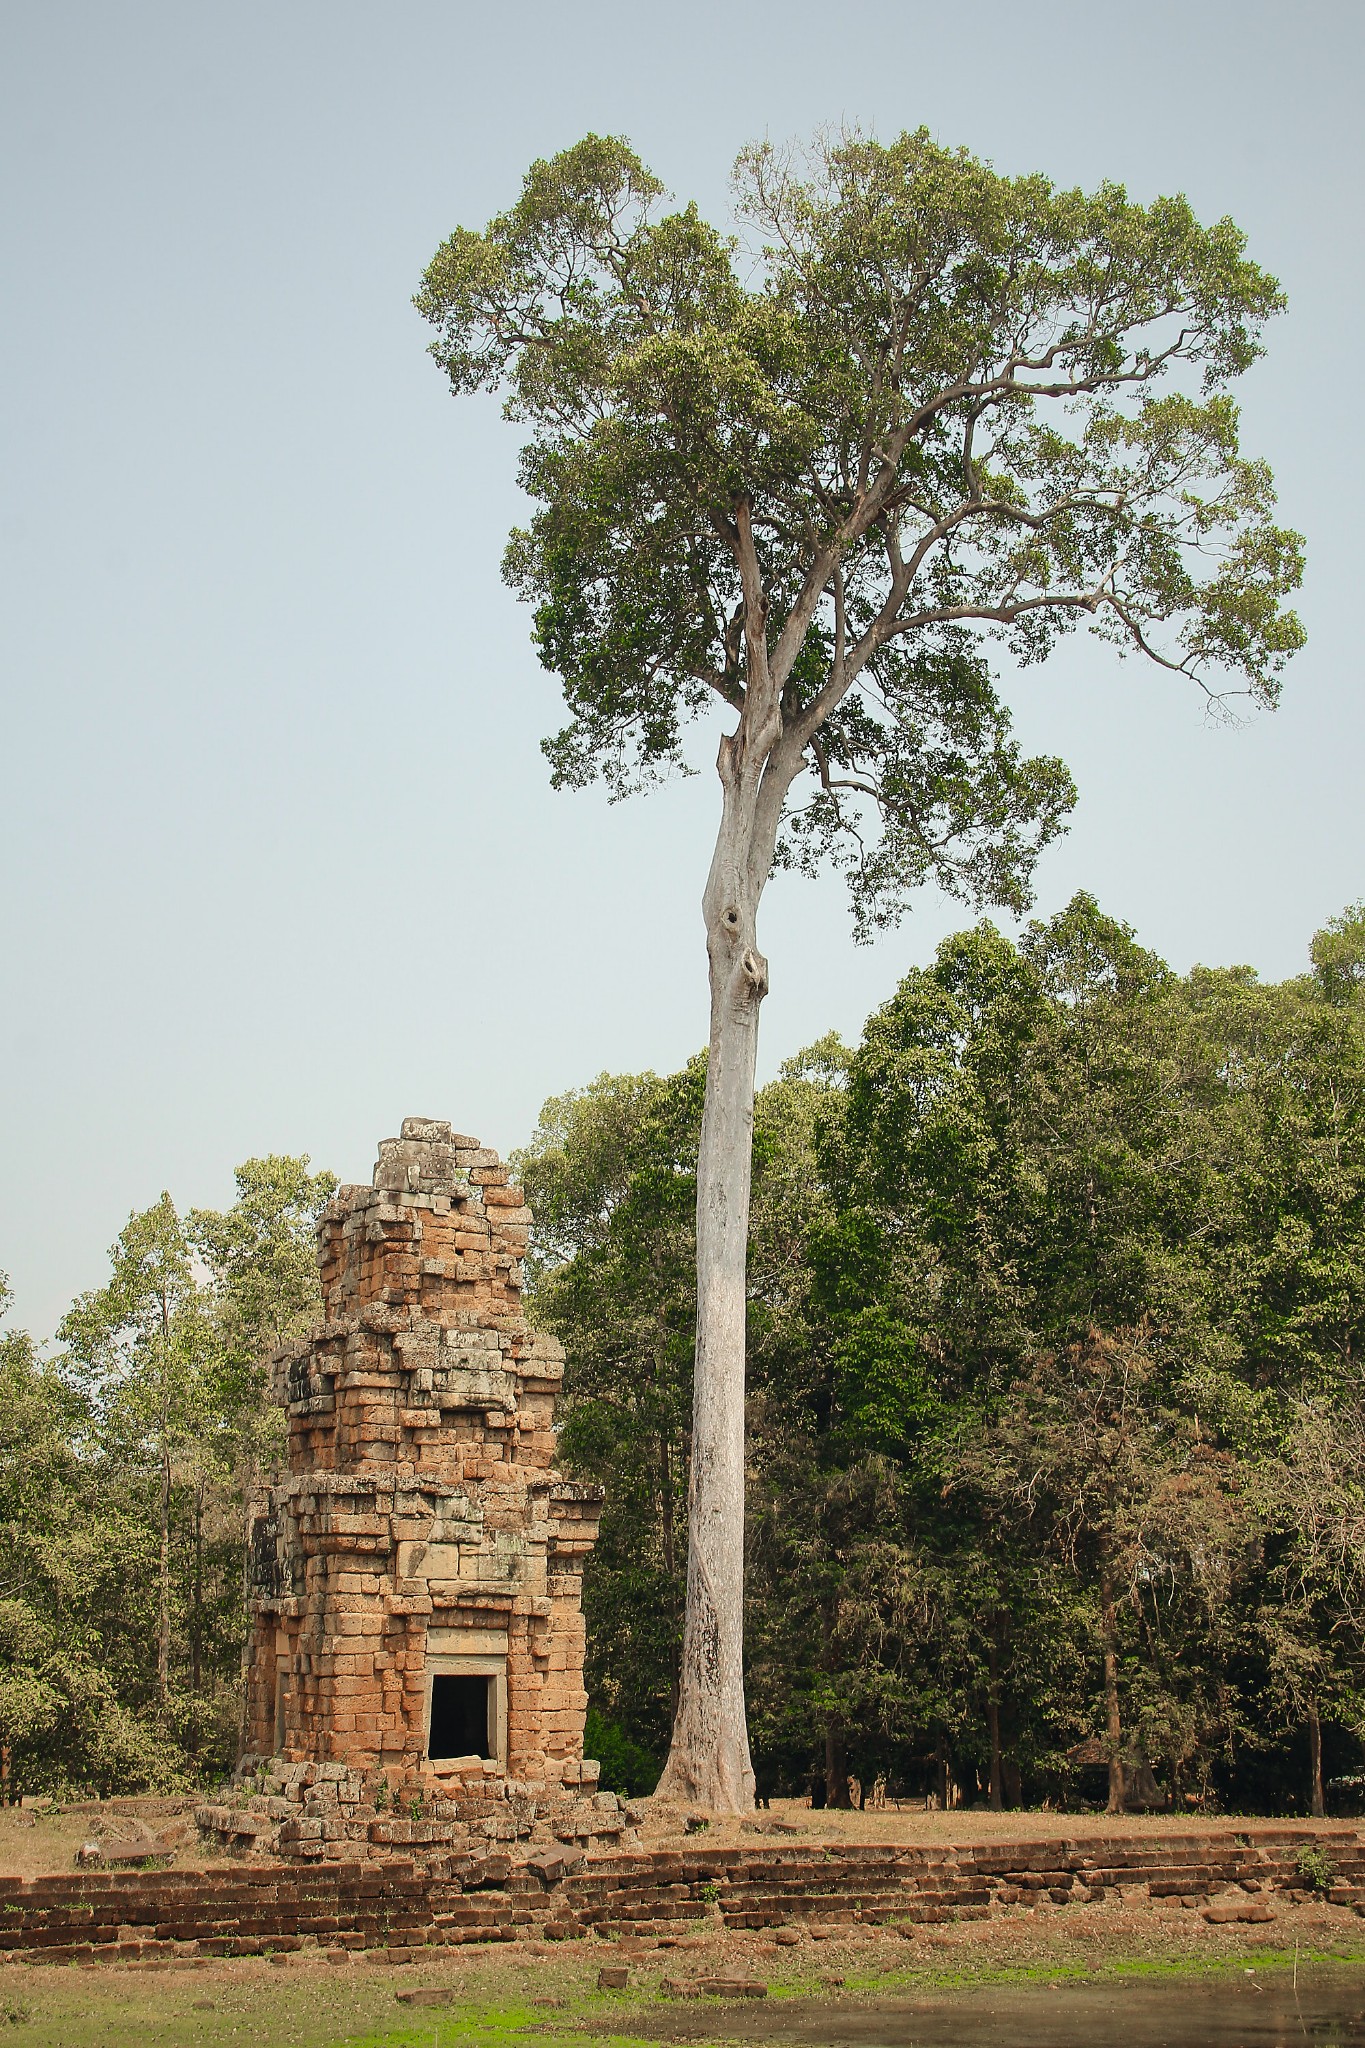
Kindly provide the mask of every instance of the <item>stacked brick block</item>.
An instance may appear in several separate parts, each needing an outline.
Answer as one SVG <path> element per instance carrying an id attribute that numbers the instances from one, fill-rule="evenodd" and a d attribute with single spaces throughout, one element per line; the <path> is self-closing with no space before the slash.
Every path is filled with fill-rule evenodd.
<path id="1" fill-rule="evenodd" d="M 652 1936 L 666 1943 L 718 1918 L 738 1933 L 785 1928 L 916 1927 L 1046 1906 L 1051 1909 L 1112 1897 L 1157 1908 L 1223 1900 L 1206 1911 L 1211 1920 L 1273 1918 L 1264 1901 L 1304 1899 L 1297 1854 L 1307 1844 L 1327 1851 L 1337 1870 L 1327 1902 L 1365 1915 L 1365 1843 L 1357 1832 L 1252 1826 L 1241 1840 L 1219 1834 L 999 1844 L 955 1850 L 809 1845 L 526 1857 L 495 1849 L 449 1854 L 436 1874 L 418 1857 L 208 1871 L 0 1879 L 0 1957 L 36 1962 L 181 1962 L 199 1955 L 245 1955 L 313 1949 L 379 1951 L 397 1963 L 444 1946 L 593 1935 Z"/>
<path id="2" fill-rule="evenodd" d="M 597 1767 L 581 1757 L 584 1716 L 581 1568 L 596 1535 L 601 1495 L 555 1472 L 555 1402 L 564 1370 L 561 1347 L 526 1323 L 520 1301 L 530 1213 L 496 1154 L 438 1121 L 408 1118 L 398 1139 L 382 1142 L 371 1185 L 341 1187 L 322 1217 L 318 1232 L 324 1320 L 307 1341 L 276 1355 L 271 1370 L 288 1418 L 288 1475 L 260 1505 L 249 1536 L 252 1620 L 247 1669 L 249 1763 L 263 1762 L 266 1798 L 382 1828 L 386 1800 L 494 1809 L 512 1790 L 543 1805 L 592 1787 Z M 488 1673 L 496 1695 L 496 1738 L 462 1758 L 428 1756 L 433 1672 L 469 1666 Z M 355 1839 L 355 1828 L 336 1826 L 330 1839 Z"/>

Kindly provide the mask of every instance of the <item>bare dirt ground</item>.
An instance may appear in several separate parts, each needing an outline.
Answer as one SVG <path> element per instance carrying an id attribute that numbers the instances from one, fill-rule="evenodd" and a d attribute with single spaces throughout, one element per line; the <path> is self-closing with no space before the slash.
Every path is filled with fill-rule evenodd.
<path id="1" fill-rule="evenodd" d="M 78 1849 L 88 1841 L 97 1841 L 115 1853 L 143 1850 L 148 1856 L 168 1859 L 174 1868 L 217 1868 L 229 1861 L 219 1850 L 202 1846 L 192 1815 L 199 1797 L 185 1796 L 173 1798 L 136 1798 L 80 1802 L 69 1807 L 0 1807 L 0 1876 L 29 1878 L 73 1872 Z"/>
<path id="2" fill-rule="evenodd" d="M 980 1844 L 1123 1838 L 1153 1838 L 1199 1832 L 1254 1835 L 1258 1829 L 1297 1826 L 1299 1822 L 1232 1815 L 1209 1817 L 1200 1814 L 1108 1815 L 1037 1810 L 996 1813 L 980 1810 L 926 1811 L 922 1807 L 845 1812 L 811 1809 L 801 1801 L 777 1800 L 747 1820 L 713 1819 L 700 1838 L 687 1830 L 684 1815 L 674 1812 L 651 1814 L 643 1831 L 647 1847 L 675 1846 L 681 1843 L 753 1847 L 756 1842 L 917 1846 L 955 1848 Z M 48 1809 L 0 1808 L 0 1875 L 30 1877 L 71 1872 L 80 1845 L 94 1839 L 119 1852 L 140 1848 L 167 1855 L 176 1869 L 222 1868 L 234 1861 L 219 1849 L 202 1845 L 192 1822 L 196 1796 L 172 1798 L 129 1798 Z M 1314 1832 L 1352 1834 L 1365 1822 L 1312 1822 Z"/>
<path id="3" fill-rule="evenodd" d="M 1254 1834 L 1257 1830 L 1304 1826 L 1315 1832 L 1353 1834 L 1365 1824 L 1354 1820 L 1312 1822 L 1239 1815 L 1207 1816 L 1201 1813 L 1108 1815 L 1103 1813 L 1029 1810 L 996 1813 L 980 1809 L 930 1810 L 910 1806 L 860 1811 L 812 1810 L 802 1801 L 777 1800 L 748 1819 L 712 1818 L 703 1835 L 707 1845 L 752 1846 L 756 1837 L 819 1844 L 891 1844 L 899 1846 L 955 1848 L 996 1843 L 1026 1843 L 1116 1838 L 1157 1840 L 1191 1834 Z M 684 1816 L 678 1813 L 650 1815 L 644 1830 L 646 1841 L 656 1846 L 689 1838 Z"/>

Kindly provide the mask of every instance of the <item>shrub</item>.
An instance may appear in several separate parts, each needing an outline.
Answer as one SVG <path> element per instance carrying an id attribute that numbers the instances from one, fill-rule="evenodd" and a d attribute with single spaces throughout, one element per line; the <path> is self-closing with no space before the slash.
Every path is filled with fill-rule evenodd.
<path id="1" fill-rule="evenodd" d="M 1314 1844 L 1304 1844 L 1298 1850 L 1295 1861 L 1296 1872 L 1302 1883 L 1316 1892 L 1326 1892 L 1335 1880 L 1337 1874 L 1335 1862 L 1325 1850 Z"/>
<path id="2" fill-rule="evenodd" d="M 585 1756 L 596 1758 L 600 1765 L 599 1788 L 630 1797 L 648 1796 L 655 1789 L 662 1767 L 645 1749 L 625 1733 L 617 1723 L 608 1720 L 591 1706 L 587 1712 L 584 1736 Z"/>

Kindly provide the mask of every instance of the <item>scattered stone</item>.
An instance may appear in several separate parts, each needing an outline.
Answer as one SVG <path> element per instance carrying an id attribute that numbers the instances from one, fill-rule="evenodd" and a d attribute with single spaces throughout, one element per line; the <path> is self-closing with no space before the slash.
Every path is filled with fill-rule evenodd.
<path id="1" fill-rule="evenodd" d="M 773 1939 L 778 1946 L 794 1946 L 799 1944 L 801 1938 L 799 1930 L 793 1927 L 780 1927 L 774 1930 Z"/>
<path id="2" fill-rule="evenodd" d="M 717 1975 L 688 1981 L 669 1978 L 664 1979 L 663 1988 L 668 1995 L 685 1998 L 708 1996 L 755 1999 L 767 1997 L 767 1985 L 761 1982 L 736 1976 L 723 1976 Z"/>
<path id="3" fill-rule="evenodd" d="M 599 1968 L 596 1987 L 600 1990 L 620 1990 L 628 1987 L 630 1975 L 628 1967 L 619 1965 L 609 1965 Z"/>
<path id="4" fill-rule="evenodd" d="M 1225 1902 L 1203 1906 L 1202 1913 L 1204 1920 L 1212 1924 L 1248 1923 L 1261 1924 L 1272 1922 L 1276 1916 L 1272 1909 L 1262 1904 Z"/>
<path id="5" fill-rule="evenodd" d="M 139 1843 L 116 1845 L 106 1841 L 101 1845 L 98 1860 L 103 1866 L 112 1869 L 139 1869 L 153 1862 L 169 1866 L 174 1862 L 173 1854 L 159 1848 L 153 1843 Z"/>

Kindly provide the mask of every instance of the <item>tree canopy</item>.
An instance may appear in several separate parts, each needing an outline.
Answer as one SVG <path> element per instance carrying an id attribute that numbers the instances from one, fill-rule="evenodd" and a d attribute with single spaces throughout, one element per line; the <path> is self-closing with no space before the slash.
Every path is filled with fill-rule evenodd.
<path id="1" fill-rule="evenodd" d="M 416 303 L 438 331 L 431 350 L 456 391 L 503 390 L 510 419 L 530 429 L 520 480 L 539 508 L 506 553 L 507 579 L 533 605 L 540 658 L 561 678 L 571 721 L 545 747 L 560 784 L 605 777 L 617 793 L 683 762 L 683 726 L 716 699 L 741 712 L 762 668 L 772 679 L 769 805 L 804 771 L 813 788 L 783 823 L 780 858 L 807 867 L 826 851 L 847 865 L 862 922 L 893 917 L 926 874 L 980 899 L 1019 905 L 1035 848 L 1056 830 L 1073 792 L 1060 762 L 1020 758 L 980 639 L 1032 664 L 1079 623 L 1190 675 L 1214 695 L 1241 690 L 1268 704 L 1303 630 L 1282 604 L 1302 573 L 1299 538 L 1275 524 L 1269 469 L 1241 454 L 1231 385 L 1253 362 L 1283 297 L 1227 219 L 1203 227 L 1181 197 L 1141 204 L 1112 183 L 1085 194 L 1034 176 L 1011 178 L 919 131 L 889 144 L 838 134 L 797 155 L 765 143 L 741 154 L 734 173 L 735 234 L 710 226 L 693 206 L 662 212 L 663 188 L 622 139 L 595 136 L 529 171 L 520 201 L 481 232 L 457 228 L 430 264 Z"/>

